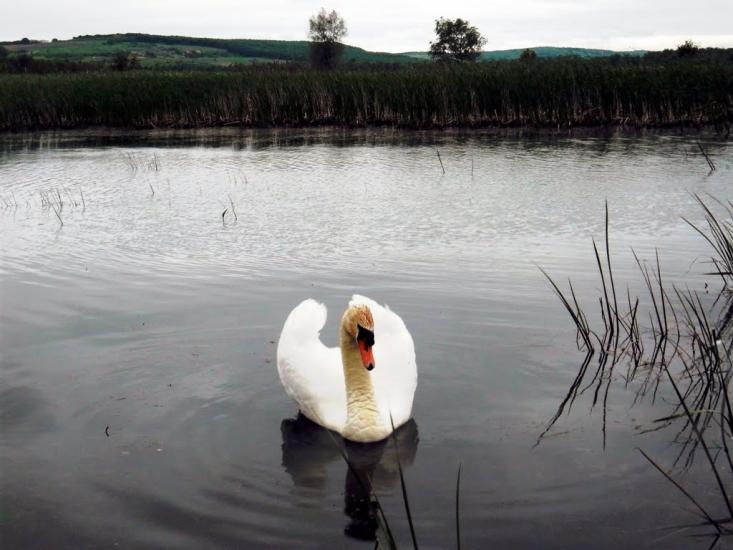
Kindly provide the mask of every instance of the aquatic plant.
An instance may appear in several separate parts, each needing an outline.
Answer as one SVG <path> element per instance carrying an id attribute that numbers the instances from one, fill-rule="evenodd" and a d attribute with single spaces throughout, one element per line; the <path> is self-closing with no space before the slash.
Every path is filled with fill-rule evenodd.
<path id="1" fill-rule="evenodd" d="M 733 120 L 733 64 L 710 62 L 682 62 L 660 65 L 626 64 L 615 65 L 592 59 L 560 58 L 536 60 L 532 63 L 508 61 L 468 64 L 419 64 L 394 67 L 348 67 L 326 72 L 291 66 L 249 67 L 237 72 L 169 72 L 150 70 L 35 75 L 0 74 L 0 130 L 16 130 L 94 126 L 139 127 L 193 127 L 235 125 L 253 127 L 322 125 L 329 124 L 352 126 L 385 125 L 413 128 L 462 126 L 533 127 L 568 128 L 579 126 L 627 125 L 631 127 L 715 124 L 725 130 Z"/>
<path id="2" fill-rule="evenodd" d="M 655 421 L 652 430 L 676 426 L 675 442 L 681 445 L 674 465 L 691 466 L 697 451 L 702 451 L 713 483 L 723 500 L 725 513 L 722 517 L 711 514 L 677 481 L 646 453 L 640 449 L 641 454 L 693 503 L 708 524 L 715 528 L 717 536 L 733 534 L 733 505 L 728 490 L 733 480 L 724 480 L 733 474 L 733 461 L 728 441 L 733 437 L 733 409 L 731 405 L 730 384 L 733 373 L 733 238 L 733 205 L 719 202 L 724 214 L 718 214 L 698 196 L 694 196 L 706 214 L 707 231 L 686 220 L 712 246 L 714 271 L 707 273 L 720 276 L 723 284 L 719 296 L 711 308 L 705 307 L 697 291 L 666 284 L 663 279 L 658 253 L 651 267 L 634 255 L 648 295 L 648 326 L 641 327 L 640 296 L 633 297 L 627 286 L 625 304 L 619 305 L 613 274 L 609 243 L 609 216 L 606 204 L 605 255 L 603 259 L 594 240 L 593 245 L 602 291 L 598 299 L 602 326 L 593 327 L 584 308 L 579 304 L 571 282 L 568 291 L 563 292 L 558 284 L 543 270 L 553 289 L 568 312 L 576 328 L 578 348 L 586 354 L 568 392 L 539 438 L 538 443 L 576 399 L 588 390 L 593 389 L 592 407 L 602 402 L 603 416 L 602 431 L 605 448 L 607 400 L 613 381 L 614 366 L 625 365 L 624 386 L 636 386 L 635 400 L 649 396 L 654 401 L 662 383 L 670 389 L 676 400 L 671 412 Z M 589 368 L 596 356 L 598 351 L 596 370 Z M 727 464 L 727 475 L 719 462 Z"/>

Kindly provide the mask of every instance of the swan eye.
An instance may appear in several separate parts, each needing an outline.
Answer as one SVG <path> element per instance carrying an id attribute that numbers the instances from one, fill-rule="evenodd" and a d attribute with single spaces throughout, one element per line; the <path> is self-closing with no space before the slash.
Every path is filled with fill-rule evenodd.
<path id="1" fill-rule="evenodd" d="M 358 331 L 356 339 L 363 342 L 367 348 L 371 348 L 374 344 L 374 335 L 373 331 L 366 329 L 360 325 L 357 325 Z"/>

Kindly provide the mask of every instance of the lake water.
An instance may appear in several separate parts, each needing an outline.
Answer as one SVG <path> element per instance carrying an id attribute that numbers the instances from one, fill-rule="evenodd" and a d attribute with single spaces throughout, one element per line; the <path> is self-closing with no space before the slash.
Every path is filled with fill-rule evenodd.
<path id="1" fill-rule="evenodd" d="M 2 547 L 335 548 L 373 548 L 356 485 L 329 434 L 301 420 L 279 383 L 275 363 L 277 338 L 290 309 L 309 296 L 324 302 L 330 310 L 323 340 L 336 346 L 338 320 L 351 294 L 360 293 L 387 304 L 403 317 L 415 340 L 419 377 L 412 422 L 397 437 L 420 548 L 449 548 L 455 544 L 455 474 L 462 467 L 461 530 L 464 548 L 530 548 L 707 547 L 712 540 L 687 527 L 699 521 L 684 498 L 635 450 L 641 447 L 666 466 L 677 456 L 672 431 L 638 433 L 670 410 L 662 398 L 629 406 L 632 395 L 621 387 L 610 393 L 606 450 L 601 437 L 601 413 L 585 395 L 537 447 L 536 440 L 563 397 L 581 362 L 572 324 L 537 266 L 563 281 L 572 276 L 581 298 L 593 308 L 599 288 L 590 239 L 603 240 L 604 202 L 608 200 L 612 252 L 619 283 L 641 283 L 629 248 L 650 260 L 657 246 L 666 278 L 702 292 L 718 283 L 705 275 L 706 244 L 682 219 L 704 220 L 692 193 L 733 200 L 732 143 L 702 139 L 719 169 L 710 175 L 693 136 L 518 137 L 483 134 L 313 131 L 158 132 L 127 134 L 47 134 L 0 137 L 0 478 Z M 399 543 L 411 545 L 392 446 L 348 447 L 357 468 L 369 472 Z M 694 468 L 681 478 L 702 502 L 720 510 L 719 498 L 703 469 Z"/>

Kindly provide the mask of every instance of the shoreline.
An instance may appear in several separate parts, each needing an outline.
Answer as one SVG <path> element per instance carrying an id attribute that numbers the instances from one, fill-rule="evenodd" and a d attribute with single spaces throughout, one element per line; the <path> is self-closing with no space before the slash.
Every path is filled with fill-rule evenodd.
<path id="1" fill-rule="evenodd" d="M 715 123 L 692 124 L 694 123 L 637 126 L 617 124 L 586 126 L 576 126 L 567 128 L 514 126 L 437 126 L 425 128 L 404 127 L 381 124 L 354 126 L 331 124 L 260 126 L 225 124 L 206 126 L 182 126 L 156 127 L 95 125 L 91 126 L 33 128 L 11 130 L 0 130 L 0 140 L 44 135 L 73 138 L 133 138 L 184 137 L 199 134 L 203 137 L 225 137 L 266 135 L 303 136 L 313 137 L 339 134 L 407 137 L 432 136 L 462 137 L 603 137 L 672 136 L 686 136 L 695 135 L 726 140 L 730 138 L 730 128 L 727 132 Z"/>

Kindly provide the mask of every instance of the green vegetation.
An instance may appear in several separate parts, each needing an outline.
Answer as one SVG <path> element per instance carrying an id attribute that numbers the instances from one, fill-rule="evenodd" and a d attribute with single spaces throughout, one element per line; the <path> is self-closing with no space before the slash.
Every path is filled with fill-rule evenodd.
<path id="1" fill-rule="evenodd" d="M 616 56 L 643 57 L 647 52 L 642 50 L 626 51 L 617 51 L 597 49 L 562 47 L 532 47 L 531 50 L 535 51 L 538 56 L 544 58 L 565 57 L 570 56 L 584 58 L 602 58 Z M 477 59 L 480 61 L 513 60 L 519 59 L 525 49 L 510 49 L 507 50 L 482 51 Z M 424 60 L 429 58 L 429 52 L 406 52 L 401 55 Z"/>
<path id="2" fill-rule="evenodd" d="M 669 427 L 678 450 L 674 466 L 690 467 L 698 454 L 703 454 L 709 477 L 708 494 L 719 492 L 720 511 L 710 512 L 677 480 L 642 449 L 638 449 L 644 457 L 697 508 L 705 522 L 715 530 L 712 548 L 720 536 L 733 536 L 733 502 L 729 495 L 733 472 L 733 456 L 728 442 L 733 436 L 733 407 L 729 392 L 733 375 L 733 233 L 733 204 L 712 199 L 716 204 L 708 204 L 695 195 L 705 214 L 707 229 L 685 221 L 706 240 L 712 250 L 710 275 L 720 277 L 721 289 L 712 305 L 687 286 L 670 285 L 663 276 L 658 251 L 652 263 L 643 261 L 632 251 L 646 289 L 641 296 L 633 294 L 629 286 L 620 289 L 614 276 L 609 243 L 609 212 L 606 204 L 604 247 L 593 241 L 593 249 L 602 291 L 592 307 L 600 305 L 602 326 L 578 300 L 571 281 L 566 292 L 542 269 L 576 328 L 576 344 L 585 354 L 577 375 L 548 425 L 538 439 L 538 443 L 558 420 L 586 391 L 593 395 L 592 406 L 600 406 L 603 411 L 602 423 L 603 443 L 605 449 L 609 391 L 621 377 L 624 389 L 636 389 L 634 403 L 648 397 L 653 404 L 659 393 L 666 390 L 675 397 L 660 400 L 667 412 L 642 431 L 658 431 Z M 714 172 L 715 166 L 699 142 L 700 151 Z"/>
<path id="3" fill-rule="evenodd" d="M 312 65 L 319 68 L 332 69 L 340 62 L 345 46 L 340 42 L 348 33 L 345 21 L 339 16 L 335 10 L 328 13 L 323 7 L 320 12 L 309 19 L 310 61 Z"/>
<path id="4" fill-rule="evenodd" d="M 139 67 L 139 61 L 136 55 L 128 53 L 130 52 L 119 51 L 115 55 L 112 60 L 112 67 L 116 70 L 122 71 L 125 70 L 131 70 L 135 69 Z"/>
<path id="5" fill-rule="evenodd" d="M 311 42 L 243 39 L 224 39 L 127 33 L 123 34 L 78 36 L 71 40 L 42 41 L 26 39 L 0 43 L 8 54 L 9 63 L 6 67 L 21 67 L 8 72 L 39 72 L 93 70 L 111 67 L 115 55 L 121 52 L 137 57 L 143 69 L 186 70 L 225 70 L 245 64 L 267 62 L 308 63 Z M 680 48 L 654 52 L 637 51 L 619 52 L 608 50 L 577 48 L 540 47 L 532 48 L 539 58 L 567 57 L 619 59 L 628 62 L 635 60 L 641 63 L 664 63 L 685 59 L 727 62 L 733 61 L 733 49 L 702 48 L 692 43 L 692 55 L 686 55 L 688 48 Z M 349 64 L 375 63 L 379 64 L 390 63 L 401 64 L 426 62 L 431 58 L 428 52 L 407 52 L 399 54 L 372 52 L 343 44 L 342 62 Z M 523 49 L 481 51 L 477 61 L 513 60 L 521 57 Z"/>
<path id="6" fill-rule="evenodd" d="M 291 66 L 263 65 L 226 72 L 111 71 L 84 73 L 36 75 L 0 75 L 0 130 L 16 130 L 94 126 L 151 127 L 194 127 L 224 125 L 271 126 L 335 124 L 352 126 L 383 125 L 416 128 L 459 126 L 542 127 L 563 128 L 578 126 L 627 125 L 637 127 L 694 124 L 714 124 L 728 130 L 733 119 L 733 64 L 684 60 L 662 65 L 612 64 L 601 60 L 561 59 L 538 59 L 529 64 L 516 61 L 470 64 L 418 64 L 399 66 L 344 68 L 326 72 Z"/>
<path id="7" fill-rule="evenodd" d="M 715 124 L 727 131 L 733 118 L 733 50 L 702 48 L 688 42 L 675 50 L 621 56 L 608 51 L 555 48 L 482 52 L 479 60 L 495 56 L 519 59 L 478 63 L 471 67 L 440 66 L 428 62 L 427 53 L 405 55 L 369 52 L 339 43 L 347 28 L 335 12 L 316 19 L 312 38 L 337 44 L 342 54 L 341 68 L 326 73 L 307 69 L 313 53 L 312 41 L 239 40 L 136 34 L 80 36 L 72 40 L 47 42 L 25 39 L 0 45 L 0 129 L 65 128 L 101 125 L 143 127 L 163 126 L 190 127 L 220 125 L 262 126 L 334 124 L 356 126 L 383 124 L 415 128 L 463 126 L 559 127 L 612 125 L 657 126 L 680 124 Z M 443 21 L 440 29 L 472 34 L 474 48 L 464 54 L 452 47 L 447 38 L 435 47 L 448 57 L 473 59 L 482 39 L 466 21 Z M 334 63 L 316 63 L 329 69 Z"/>
<path id="8" fill-rule="evenodd" d="M 310 41 L 293 41 L 203 38 L 178 36 L 168 36 L 127 33 L 128 34 L 78 36 L 72 40 L 42 42 L 38 41 L 3 43 L 12 56 L 29 55 L 35 60 L 75 63 L 89 63 L 92 67 L 110 65 L 112 58 L 120 51 L 135 55 L 143 68 L 156 68 L 189 70 L 205 68 L 221 69 L 231 65 L 264 61 L 297 62 L 309 62 Z M 344 45 L 342 60 L 348 63 L 397 63 L 414 62 L 413 58 L 397 54 L 369 52 L 360 48 Z"/>
<path id="9" fill-rule="evenodd" d="M 439 18 L 435 23 L 436 40 L 430 43 L 430 56 L 434 59 L 449 59 L 457 61 L 475 61 L 479 56 L 486 40 L 480 33 L 476 27 L 470 25 L 468 21 L 459 18 L 454 20 Z"/>
<path id="10" fill-rule="evenodd" d="M 525 62 L 529 62 L 534 61 L 538 57 L 536 52 L 532 49 L 525 49 L 521 54 L 519 58 L 520 61 Z"/>
<path id="11" fill-rule="evenodd" d="M 677 52 L 678 56 L 683 57 L 690 57 L 695 55 L 700 50 L 699 46 L 692 41 L 688 40 L 681 44 L 677 48 Z"/>

